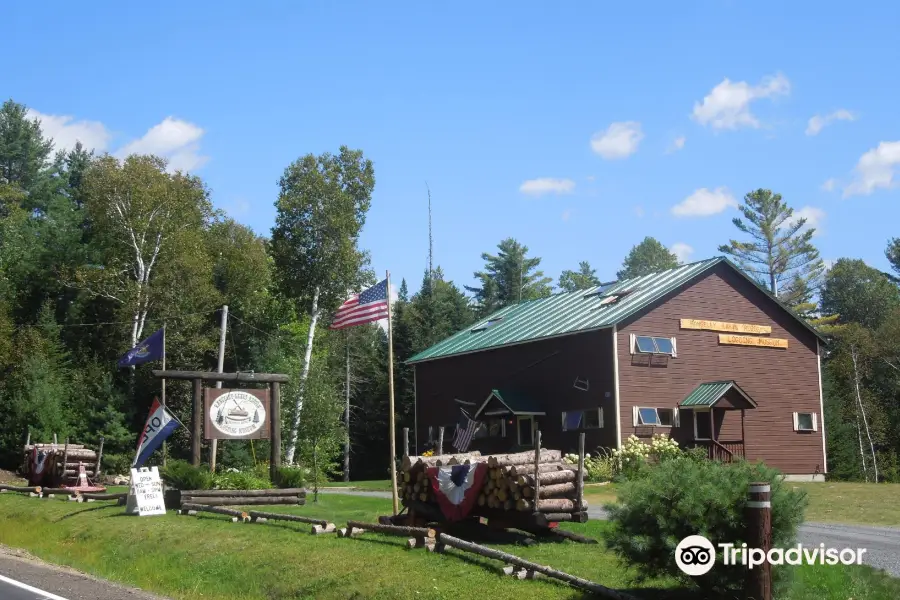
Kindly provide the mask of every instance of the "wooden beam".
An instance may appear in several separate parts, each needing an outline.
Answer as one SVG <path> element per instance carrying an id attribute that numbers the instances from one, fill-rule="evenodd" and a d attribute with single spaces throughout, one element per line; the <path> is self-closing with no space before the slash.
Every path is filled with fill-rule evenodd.
<path id="1" fill-rule="evenodd" d="M 273 381 L 269 384 L 271 389 L 270 408 L 270 479 L 277 482 L 278 472 L 282 464 L 281 459 L 282 450 L 281 437 L 281 408 L 280 385 L 280 381 Z"/>
<path id="2" fill-rule="evenodd" d="M 218 373 L 201 371 L 152 370 L 153 377 L 168 379 L 183 380 L 218 381 L 229 382 L 254 383 L 289 383 L 289 376 L 284 374 L 254 373 Z"/>

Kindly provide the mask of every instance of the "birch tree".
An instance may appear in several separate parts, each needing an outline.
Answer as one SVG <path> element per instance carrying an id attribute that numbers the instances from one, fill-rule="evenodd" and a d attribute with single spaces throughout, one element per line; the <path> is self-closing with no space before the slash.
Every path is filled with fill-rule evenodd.
<path id="1" fill-rule="evenodd" d="M 127 313 L 131 322 L 130 341 L 133 347 L 142 338 L 144 326 L 155 299 L 154 281 L 162 259 L 178 253 L 178 245 L 187 241 L 194 247 L 191 234 L 200 234 L 213 212 L 206 188 L 198 178 L 180 173 L 166 174 L 166 161 L 158 157 L 133 155 L 121 162 L 107 155 L 98 159 L 85 176 L 85 200 L 91 227 L 99 251 L 94 264 L 80 268 L 75 276 L 75 285 L 95 296 L 107 299 L 121 306 Z"/>
<path id="2" fill-rule="evenodd" d="M 347 289 L 356 289 L 368 256 L 358 248 L 359 237 L 368 211 L 375 182 L 373 165 L 361 152 L 342 146 L 338 154 L 305 155 L 287 167 L 279 182 L 280 192 L 276 205 L 277 213 L 271 244 L 276 279 L 284 294 L 296 301 L 303 311 L 309 314 L 309 326 L 302 366 L 285 447 L 285 461 L 290 464 L 294 461 L 306 382 L 308 378 L 316 328 L 321 315 L 334 311 L 345 298 Z"/>

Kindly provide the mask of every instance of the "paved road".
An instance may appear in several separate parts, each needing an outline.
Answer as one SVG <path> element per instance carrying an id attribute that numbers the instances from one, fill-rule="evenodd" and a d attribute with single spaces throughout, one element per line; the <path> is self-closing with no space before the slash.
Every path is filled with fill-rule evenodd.
<path id="1" fill-rule="evenodd" d="M 6 600 L 165 600 L 164 598 L 126 587 L 96 579 L 73 570 L 47 564 L 37 560 L 20 551 L 0 545 L 0 599 Z"/>
<path id="2" fill-rule="evenodd" d="M 864 547 L 863 562 L 876 568 L 883 569 L 895 577 L 900 577 L 900 528 L 894 528 L 812 523 L 805 523 L 799 528 L 798 542 L 813 549 L 823 543 L 826 548 L 842 549 L 847 548 L 855 549 Z M 355 491 L 339 488 L 331 488 L 327 490 L 320 490 L 320 493 L 336 493 L 367 497 L 392 498 L 391 492 L 363 491 Z M 588 506 L 589 519 L 606 520 L 609 516 L 600 506 Z"/>

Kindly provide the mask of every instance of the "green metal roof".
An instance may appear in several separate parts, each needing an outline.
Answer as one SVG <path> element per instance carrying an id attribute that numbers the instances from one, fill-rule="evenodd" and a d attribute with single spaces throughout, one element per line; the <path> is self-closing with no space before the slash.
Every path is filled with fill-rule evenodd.
<path id="1" fill-rule="evenodd" d="M 618 324 L 719 264 L 725 263 L 764 292 L 820 339 L 825 339 L 803 320 L 774 298 L 771 294 L 723 256 L 683 265 L 661 272 L 574 292 L 557 294 L 544 298 L 505 307 L 461 331 L 408 359 L 408 364 L 490 349 L 545 338 L 606 328 Z M 611 296 L 622 295 L 615 301 L 610 301 Z"/>
<path id="2" fill-rule="evenodd" d="M 496 398 L 514 414 L 544 413 L 543 409 L 531 398 L 527 396 L 507 390 L 502 391 L 494 389 L 476 413 L 476 415 L 482 413 L 489 404 L 492 398 Z"/>
<path id="3" fill-rule="evenodd" d="M 703 383 L 694 390 L 681 402 L 680 407 L 699 406 L 703 406 L 708 407 L 714 405 L 733 385 L 734 381 L 721 381 L 717 382 Z"/>
<path id="4" fill-rule="evenodd" d="M 680 403 L 679 407 L 692 407 L 697 406 L 710 407 L 717 403 L 729 390 L 734 389 L 752 406 L 756 406 L 756 403 L 732 380 L 709 382 L 700 385 L 694 390 Z"/>

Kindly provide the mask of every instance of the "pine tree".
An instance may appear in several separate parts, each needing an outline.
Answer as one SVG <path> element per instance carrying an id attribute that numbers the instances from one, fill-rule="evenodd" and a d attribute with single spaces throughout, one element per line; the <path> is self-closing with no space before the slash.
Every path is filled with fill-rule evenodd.
<path id="1" fill-rule="evenodd" d="M 742 269 L 756 279 L 774 295 L 788 305 L 795 305 L 807 288 L 816 292 L 821 285 L 825 270 L 824 262 L 811 242 L 816 229 L 806 226 L 808 220 L 804 218 L 795 219 L 793 209 L 787 205 L 780 194 L 773 194 L 770 190 L 759 189 L 745 195 L 744 202 L 739 208 L 744 218 L 733 218 L 733 224 L 742 232 L 750 236 L 750 241 L 730 240 L 728 245 L 719 245 L 719 251 L 733 258 Z"/>
<path id="2" fill-rule="evenodd" d="M 563 270 L 559 278 L 558 287 L 567 292 L 571 292 L 591 288 L 599 285 L 601 281 L 597 278 L 595 269 L 592 269 L 588 261 L 580 261 L 578 271 Z"/>
<path id="3" fill-rule="evenodd" d="M 539 268 L 541 257 L 527 258 L 528 248 L 511 237 L 499 242 L 497 256 L 485 252 L 480 256 L 485 263 L 484 270 L 475 272 L 474 277 L 480 281 L 480 286 L 465 286 L 466 290 L 474 294 L 480 316 L 486 315 L 506 306 L 520 302 L 549 296 L 552 291 L 552 278 L 546 277 Z"/>

